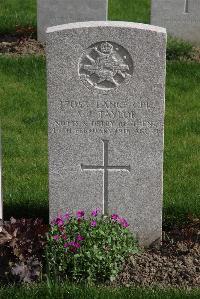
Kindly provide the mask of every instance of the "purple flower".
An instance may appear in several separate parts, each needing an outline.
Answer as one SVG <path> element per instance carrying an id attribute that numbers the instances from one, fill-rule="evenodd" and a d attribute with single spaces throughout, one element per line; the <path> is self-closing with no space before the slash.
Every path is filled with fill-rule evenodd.
<path id="1" fill-rule="evenodd" d="M 73 246 L 78 249 L 79 248 L 82 246 L 78 243 L 76 242 L 75 241 Z"/>
<path id="2" fill-rule="evenodd" d="M 68 212 L 66 212 L 63 217 L 65 220 L 69 220 L 70 218 L 70 213 Z"/>
<path id="3" fill-rule="evenodd" d="M 85 214 L 83 210 L 78 210 L 76 213 L 77 218 L 79 219 L 83 218 Z"/>
<path id="4" fill-rule="evenodd" d="M 124 227 L 125 227 L 125 228 L 129 226 L 128 221 L 127 223 L 126 219 L 122 218 L 120 218 L 118 222 Z"/>
<path id="5" fill-rule="evenodd" d="M 96 221 L 91 221 L 90 225 L 92 226 L 90 227 L 96 227 L 97 223 Z"/>
<path id="6" fill-rule="evenodd" d="M 124 227 L 125 227 L 125 228 L 129 226 L 128 221 L 127 223 L 126 219 L 123 218 L 116 214 L 112 214 L 111 217 L 112 220 L 116 221 Z"/>
<path id="7" fill-rule="evenodd" d="M 116 214 L 112 214 L 111 217 L 112 220 L 118 221 L 120 217 L 118 217 L 120 216 Z"/>
<path id="8" fill-rule="evenodd" d="M 58 226 L 59 227 L 63 225 L 64 223 L 63 219 L 60 217 L 58 217 L 55 221 L 55 222 Z"/>
<path id="9" fill-rule="evenodd" d="M 98 208 L 94 210 L 93 210 L 91 214 L 91 216 L 95 217 L 100 213 L 100 209 Z"/>
<path id="10" fill-rule="evenodd" d="M 59 238 L 59 235 L 54 235 L 53 238 L 56 242 Z"/>
<path id="11" fill-rule="evenodd" d="M 77 234 L 76 240 L 79 241 L 83 241 L 85 238 L 79 234 L 78 236 Z"/>

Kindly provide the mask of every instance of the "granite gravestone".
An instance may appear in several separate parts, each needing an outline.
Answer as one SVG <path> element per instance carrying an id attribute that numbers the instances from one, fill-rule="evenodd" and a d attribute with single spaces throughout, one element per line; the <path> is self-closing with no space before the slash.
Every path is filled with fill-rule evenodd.
<path id="1" fill-rule="evenodd" d="M 37 0 L 37 8 L 38 6 L 37 12 L 38 40 L 43 43 L 45 43 L 46 37 L 45 39 L 47 26 L 48 27 L 68 23 L 86 21 L 99 21 L 107 19 L 107 0 Z"/>
<path id="2" fill-rule="evenodd" d="M 162 224 L 162 205 L 163 147 L 164 98 L 165 78 L 165 59 L 166 33 L 165 29 L 154 26 L 124 22 L 85 22 L 65 25 L 48 28 L 47 33 L 48 108 L 49 114 L 49 177 L 50 219 L 54 218 L 59 211 L 83 209 L 88 212 L 97 207 L 101 208 L 104 214 L 116 213 L 128 219 L 131 228 L 136 234 L 142 244 L 147 245 L 161 238 Z"/>
<path id="3" fill-rule="evenodd" d="M 152 0 L 151 20 L 151 24 L 159 26 L 166 27 L 169 34 L 175 37 L 180 38 L 200 45 L 200 0 Z"/>

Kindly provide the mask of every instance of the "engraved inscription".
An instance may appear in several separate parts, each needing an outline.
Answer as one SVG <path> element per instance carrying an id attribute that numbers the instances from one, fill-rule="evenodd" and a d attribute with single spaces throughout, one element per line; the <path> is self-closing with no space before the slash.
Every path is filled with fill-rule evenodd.
<path id="1" fill-rule="evenodd" d="M 189 12 L 188 14 L 184 14 L 181 16 L 168 17 L 164 17 L 163 20 L 165 22 L 170 22 L 178 24 L 193 24 L 198 25 L 200 22 L 199 18 L 197 17 L 193 17 Z"/>
<path id="2" fill-rule="evenodd" d="M 103 165 L 87 165 L 81 164 L 81 169 L 84 170 L 103 170 L 103 214 L 108 215 L 108 172 L 109 170 L 118 171 L 122 170 L 121 171 L 125 170 L 130 172 L 131 168 L 129 164 L 129 166 L 109 166 L 108 159 L 108 148 L 109 140 L 106 140 L 102 139 L 103 145 Z"/>
<path id="3" fill-rule="evenodd" d="M 92 135 L 96 134 L 107 135 L 121 135 L 128 136 L 141 134 L 142 135 L 153 135 L 160 136 L 163 131 L 163 127 L 161 123 L 150 120 L 140 119 L 134 119 L 131 123 L 127 120 L 107 120 L 109 121 L 103 120 L 99 120 L 96 119 L 88 121 L 83 120 L 79 121 L 71 120 L 73 121 L 67 121 L 63 120 L 61 121 L 55 120 L 54 125 L 52 129 L 52 133 L 61 133 L 79 135 L 85 134 Z"/>
<path id="4" fill-rule="evenodd" d="M 123 47 L 113 42 L 103 41 L 92 45 L 88 48 L 82 56 L 79 63 L 79 74 L 81 79 L 87 86 L 95 88 L 101 90 L 111 90 L 117 87 L 122 83 L 128 79 L 133 73 L 133 62 L 131 57 L 127 50 Z"/>
<path id="5" fill-rule="evenodd" d="M 101 99 L 100 100 L 96 100 L 91 104 L 88 103 L 83 100 L 76 101 L 74 100 L 60 100 L 60 107 L 61 111 L 78 110 L 82 110 L 87 108 L 91 108 L 92 110 L 97 109 L 129 109 L 131 108 L 138 109 L 155 110 L 155 105 L 153 102 L 143 101 L 138 102 L 134 102 L 134 99 L 130 98 L 128 98 L 123 101 L 113 101 Z M 131 103 L 128 107 L 128 101 L 132 102 Z"/>
<path id="6" fill-rule="evenodd" d="M 163 130 L 161 123 L 153 121 L 150 115 L 159 108 L 156 102 L 147 100 L 134 101 L 132 97 L 121 100 L 109 100 L 111 99 L 101 95 L 96 99 L 91 102 L 81 99 L 76 100 L 67 98 L 60 100 L 60 110 L 64 112 L 61 119 L 54 119 L 51 130 L 55 134 L 63 133 L 69 135 L 93 135 L 98 134 L 107 139 L 110 135 L 127 137 L 140 134 L 141 135 L 161 135 Z"/>

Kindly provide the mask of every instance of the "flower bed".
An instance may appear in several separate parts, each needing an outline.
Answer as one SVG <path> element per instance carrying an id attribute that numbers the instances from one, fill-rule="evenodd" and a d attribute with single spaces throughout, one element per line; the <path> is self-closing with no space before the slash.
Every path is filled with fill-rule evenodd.
<path id="1" fill-rule="evenodd" d="M 3 229 L 0 235 L 0 283 L 27 282 L 40 281 L 46 279 L 46 274 L 54 280 L 83 281 L 91 283 L 108 283 L 113 285 L 138 286 L 187 287 L 198 287 L 200 283 L 200 220 L 190 218 L 188 223 L 181 227 L 176 227 L 167 232 L 163 232 L 163 240 L 161 248 L 138 249 L 137 243 L 128 230 L 128 224 L 126 220 L 114 214 L 109 217 L 103 217 L 98 209 L 93 211 L 90 216 L 86 217 L 84 211 L 77 211 L 76 217 L 67 213 L 56 218 L 49 227 L 40 220 L 12 219 L 3 223 Z"/>

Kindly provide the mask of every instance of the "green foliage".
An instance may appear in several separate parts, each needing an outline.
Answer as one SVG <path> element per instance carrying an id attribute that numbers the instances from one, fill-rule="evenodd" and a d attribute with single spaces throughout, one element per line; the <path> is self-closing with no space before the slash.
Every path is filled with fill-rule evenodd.
<path id="1" fill-rule="evenodd" d="M 170 60 L 184 60 L 191 59 L 194 53 L 193 46 L 193 45 L 188 42 L 171 37 L 168 37 L 167 48 L 167 59 Z"/>
<path id="2" fill-rule="evenodd" d="M 84 218 L 84 212 L 78 210 L 77 217 L 71 217 L 67 214 L 59 217 L 52 223 L 52 227 L 48 237 L 47 256 L 49 271 L 51 277 L 56 278 L 66 278 L 73 281 L 86 281 L 89 283 L 99 282 L 97 283 L 105 282 L 109 280 L 113 281 L 121 269 L 123 263 L 128 254 L 138 252 L 137 244 L 132 234 L 127 228 L 128 225 L 126 220 L 116 215 L 109 217 L 102 216 L 98 217 L 94 215 L 87 219 Z M 78 214 L 80 211 L 83 214 Z"/>

